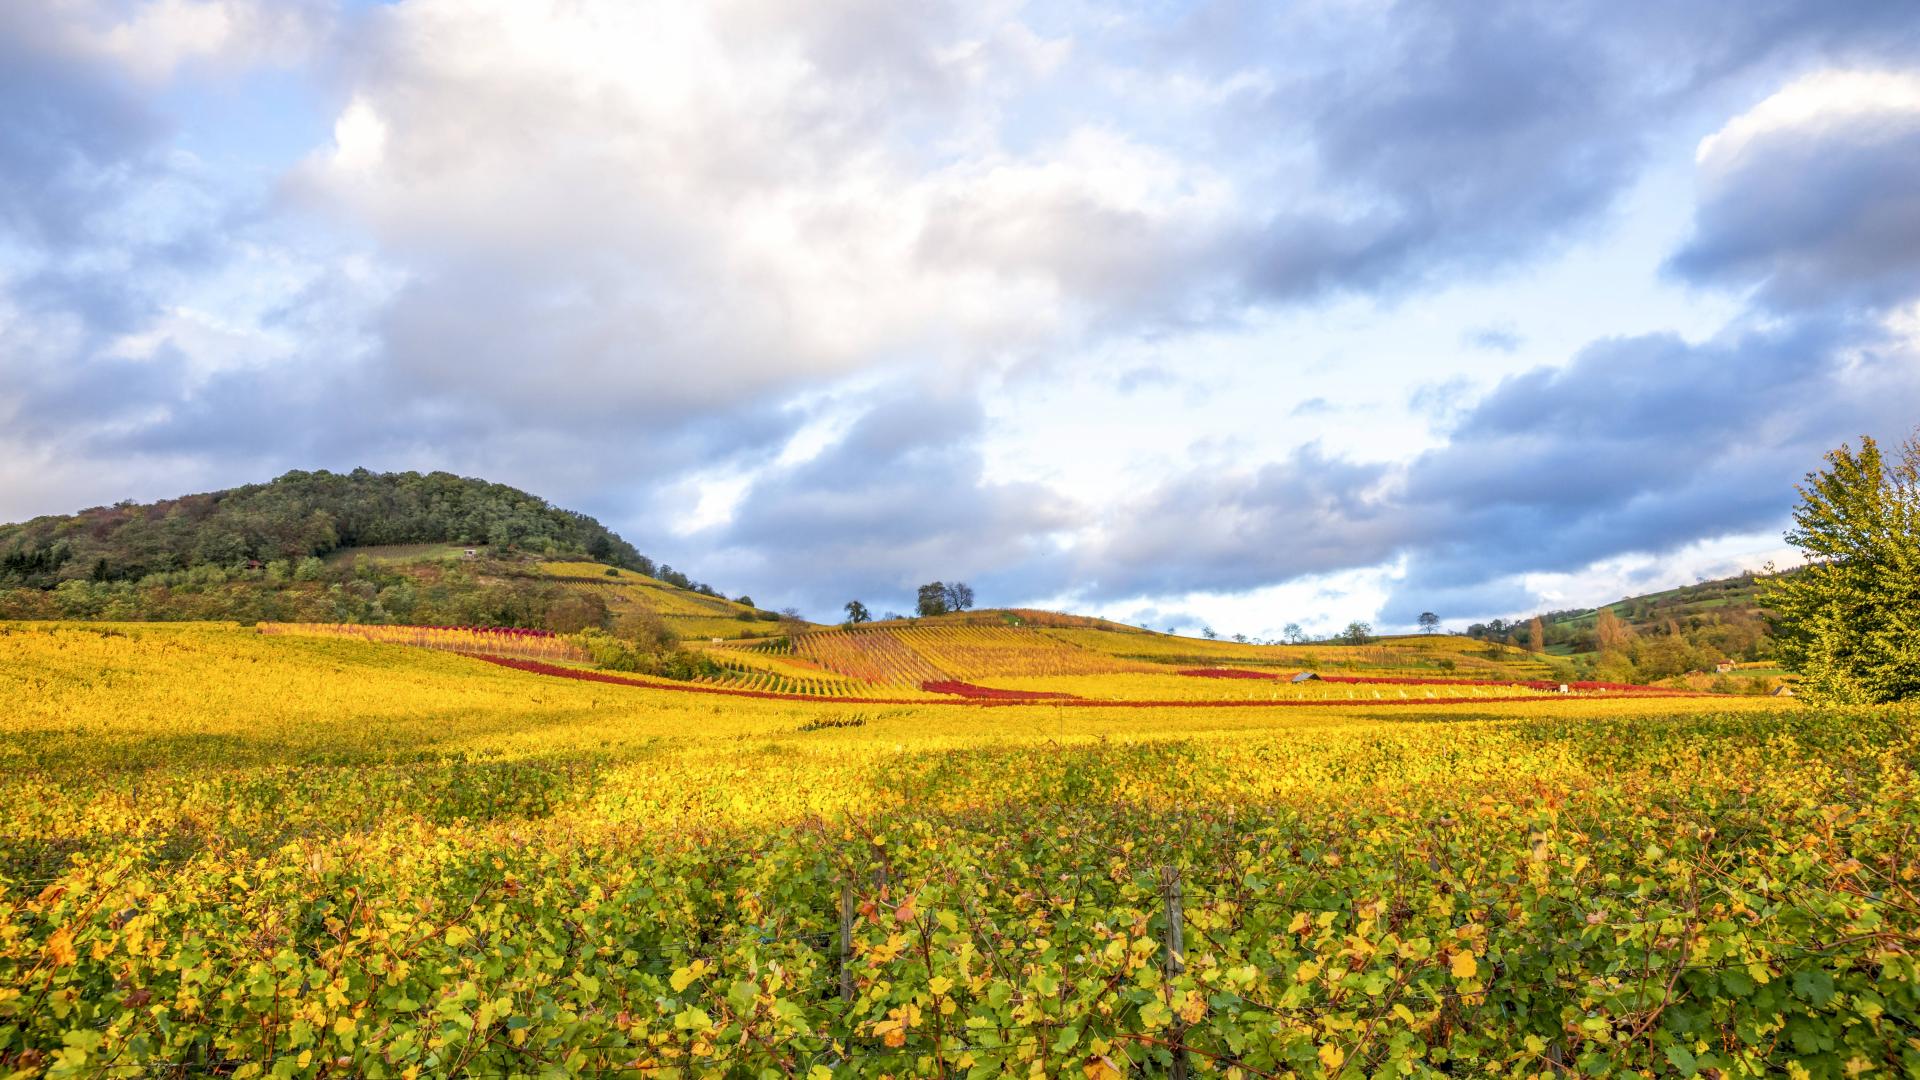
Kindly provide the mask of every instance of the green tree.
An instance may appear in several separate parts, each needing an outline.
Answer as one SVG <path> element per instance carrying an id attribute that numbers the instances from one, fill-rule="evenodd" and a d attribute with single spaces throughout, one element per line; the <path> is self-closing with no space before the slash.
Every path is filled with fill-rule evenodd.
<path id="1" fill-rule="evenodd" d="M 950 611 L 947 586 L 938 580 L 918 587 L 916 612 L 920 617 L 943 615 Z"/>
<path id="2" fill-rule="evenodd" d="M 1440 618 L 1436 613 L 1430 611 L 1419 614 L 1417 622 L 1423 633 L 1432 634 L 1437 630 L 1440 623 Z"/>
<path id="3" fill-rule="evenodd" d="M 868 622 L 871 618 L 870 612 L 862 602 L 856 599 L 848 602 L 844 607 L 848 624 L 858 624 Z"/>
<path id="4" fill-rule="evenodd" d="M 1372 639 L 1372 628 L 1369 623 L 1361 621 L 1350 622 L 1340 636 L 1345 643 L 1356 646 L 1369 644 Z"/>
<path id="5" fill-rule="evenodd" d="M 1898 460 L 1889 463 L 1872 437 L 1863 437 L 1857 453 L 1845 444 L 1827 455 L 1828 469 L 1809 473 L 1798 489 L 1801 500 L 1786 538 L 1806 554 L 1806 567 L 1770 577 L 1762 584 L 1761 599 L 1774 613 L 1779 654 L 1788 667 L 1802 675 L 1801 693 L 1809 698 L 1846 703 L 1877 703 L 1920 698 L 1920 431 L 1903 443 Z"/>

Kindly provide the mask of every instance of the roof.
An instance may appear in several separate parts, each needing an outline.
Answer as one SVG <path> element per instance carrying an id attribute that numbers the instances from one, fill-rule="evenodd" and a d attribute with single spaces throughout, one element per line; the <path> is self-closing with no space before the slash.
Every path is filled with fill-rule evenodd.
<path id="1" fill-rule="evenodd" d="M 1291 682 L 1296 683 L 1319 680 L 1320 678 L 1316 673 L 1310 672 L 1301 672 L 1292 677 Z"/>

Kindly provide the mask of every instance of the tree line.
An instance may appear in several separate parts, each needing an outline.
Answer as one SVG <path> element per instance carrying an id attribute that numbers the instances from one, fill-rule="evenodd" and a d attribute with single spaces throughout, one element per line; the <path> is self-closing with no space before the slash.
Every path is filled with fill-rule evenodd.
<path id="1" fill-rule="evenodd" d="M 576 553 L 713 596 L 719 593 L 669 566 L 660 566 L 590 516 L 555 507 L 538 497 L 508 486 L 439 472 L 378 473 L 359 468 L 347 473 L 291 471 L 269 482 L 143 504 L 130 501 L 0 527 L 0 587 L 51 589 L 65 581 L 136 582 L 153 575 L 209 567 L 237 568 L 277 561 L 295 563 L 342 548 L 431 543 L 484 545 L 497 551 Z"/>

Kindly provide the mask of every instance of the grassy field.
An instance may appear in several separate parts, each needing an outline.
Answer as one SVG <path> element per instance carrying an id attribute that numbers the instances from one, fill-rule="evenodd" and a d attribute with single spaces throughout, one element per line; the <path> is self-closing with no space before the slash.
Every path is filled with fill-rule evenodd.
<path id="1" fill-rule="evenodd" d="M 447 652 L 363 639 L 266 635 L 227 625 L 0 624 L 0 1075 L 566 1076 L 1164 1076 L 1179 1053 L 1194 1076 L 1914 1075 L 1920 1068 L 1919 740 L 1912 711 L 1817 711 L 1769 698 L 1543 698 L 1520 702 L 1207 709 L 763 701 L 540 677 Z"/>

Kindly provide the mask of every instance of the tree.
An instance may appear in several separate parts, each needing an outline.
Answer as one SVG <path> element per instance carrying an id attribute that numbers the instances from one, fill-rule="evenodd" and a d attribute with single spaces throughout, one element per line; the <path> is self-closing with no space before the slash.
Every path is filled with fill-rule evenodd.
<path id="1" fill-rule="evenodd" d="M 1308 639 L 1299 623 L 1289 622 L 1283 628 L 1283 636 L 1285 641 L 1290 644 L 1304 644 Z"/>
<path id="2" fill-rule="evenodd" d="M 871 617 L 869 611 L 861 601 L 856 599 L 848 602 L 844 607 L 848 624 L 858 624 L 870 621 Z"/>
<path id="3" fill-rule="evenodd" d="M 1238 643 L 1247 643 L 1249 637 L 1244 633 L 1235 633 L 1231 639 Z"/>
<path id="4" fill-rule="evenodd" d="M 917 594 L 916 613 L 921 617 L 944 615 L 950 610 L 946 585 L 938 580 L 918 587 Z"/>
<path id="5" fill-rule="evenodd" d="M 1632 631 L 1618 618 L 1610 607 L 1600 608 L 1596 616 L 1595 639 L 1598 650 L 1603 653 L 1624 651 L 1632 639 Z"/>
<path id="6" fill-rule="evenodd" d="M 945 587 L 945 597 L 948 610 L 952 612 L 959 612 L 971 609 L 974 605 L 974 593 L 971 587 L 963 582 L 956 582 Z"/>
<path id="7" fill-rule="evenodd" d="M 1432 634 L 1437 630 L 1441 619 L 1436 613 L 1429 611 L 1421 613 L 1416 620 L 1423 633 Z"/>
<path id="8" fill-rule="evenodd" d="M 1545 628 L 1541 616 L 1534 616 L 1528 624 L 1528 650 L 1534 653 L 1541 653 L 1545 651 Z"/>
<path id="9" fill-rule="evenodd" d="M 1370 624 L 1362 621 L 1350 622 L 1341 636 L 1341 640 L 1348 644 L 1357 646 L 1368 644 L 1372 639 L 1372 628 Z"/>
<path id="10" fill-rule="evenodd" d="M 1214 640 L 1218 638 L 1218 633 L 1210 626 L 1204 626 L 1201 632 L 1203 637 L 1208 640 Z"/>
<path id="11" fill-rule="evenodd" d="M 1807 566 L 1763 580 L 1760 602 L 1773 611 L 1780 656 L 1789 669 L 1802 674 L 1801 693 L 1813 699 L 1846 703 L 1879 703 L 1920 698 L 1920 430 L 1902 444 L 1898 460 L 1889 463 L 1872 437 L 1863 437 L 1858 453 L 1845 444 L 1826 456 L 1828 469 L 1806 474 L 1787 540 L 1805 552 Z"/>

